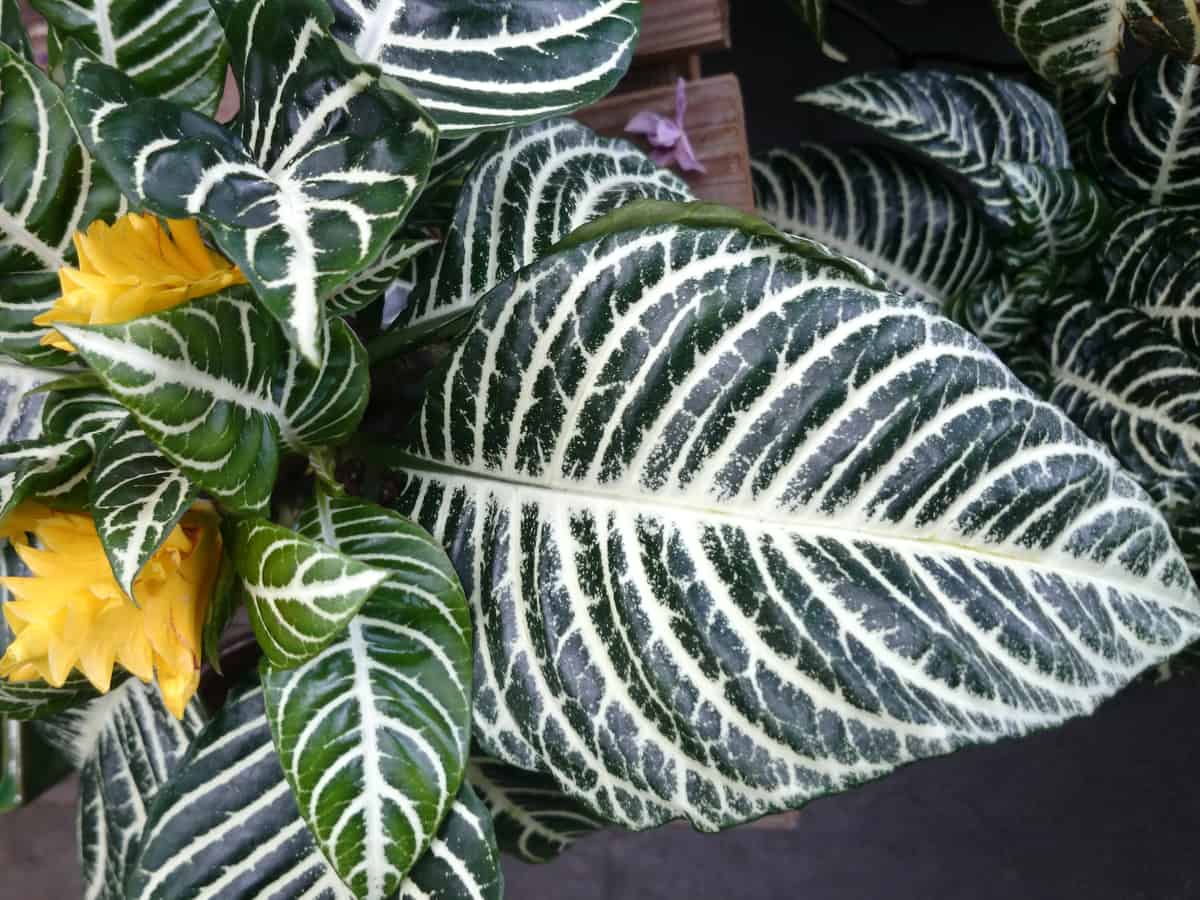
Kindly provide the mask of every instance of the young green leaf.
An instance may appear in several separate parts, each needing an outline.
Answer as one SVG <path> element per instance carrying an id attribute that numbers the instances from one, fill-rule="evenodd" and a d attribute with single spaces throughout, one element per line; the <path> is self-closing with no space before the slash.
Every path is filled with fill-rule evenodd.
<path id="1" fill-rule="evenodd" d="M 993 264 L 985 221 L 934 168 L 917 164 L 885 149 L 866 147 L 826 147 L 805 143 L 794 151 L 775 150 L 752 164 L 757 211 L 779 230 L 808 237 L 861 261 L 877 271 L 891 289 L 941 310 L 949 298 L 975 285 Z"/>
<path id="2" fill-rule="evenodd" d="M 639 0 L 578 0 L 566 5 L 534 0 L 511 0 L 500 6 L 488 0 L 448 0 L 419 6 L 393 2 L 370 4 L 337 0 L 331 4 L 335 14 L 334 35 L 355 49 L 356 54 L 406 85 L 435 118 L 443 137 L 458 138 L 477 132 L 512 127 L 566 113 L 599 100 L 613 89 L 629 67 L 642 16 Z"/>
<path id="3" fill-rule="evenodd" d="M 996 164 L 1007 161 L 1034 163 L 1053 168 L 1068 168 L 1070 164 L 1067 135 L 1052 105 L 1028 86 L 992 75 L 979 76 L 932 70 L 856 75 L 799 96 L 798 101 L 839 113 L 911 148 L 973 183 L 987 216 L 1006 228 L 1015 222 L 1013 203 Z"/>
<path id="4" fill-rule="evenodd" d="M 357 429 L 370 391 L 365 351 L 348 327 L 338 319 L 331 324 L 318 369 L 309 368 L 286 342 L 270 317 L 242 290 L 206 297 L 177 308 L 116 325 L 88 327 L 61 326 L 88 365 L 101 376 L 108 390 L 133 414 L 144 432 L 190 480 L 236 510 L 253 513 L 265 510 L 273 489 L 282 445 L 300 452 L 344 440 Z"/>
<path id="5" fill-rule="evenodd" d="M 236 0 L 223 21 L 244 99 L 234 133 L 181 107 L 148 96 L 125 75 L 76 51 L 68 55 L 68 105 L 85 141 L 130 197 L 158 214 L 173 218 L 197 217 L 209 227 L 218 245 L 242 270 L 289 339 L 312 366 L 319 366 L 326 333 L 324 301 L 383 251 L 427 177 L 436 142 L 436 129 L 418 105 L 397 85 L 350 58 L 327 31 L 332 16 L 323 0 Z"/>
<path id="6" fill-rule="evenodd" d="M 460 344 L 431 377 L 409 454 L 395 458 L 399 509 L 429 529 L 449 550 L 472 603 L 476 642 L 475 734 L 485 752 L 513 765 L 543 769 L 602 818 L 640 829 L 680 816 L 712 831 L 876 778 L 910 761 L 1046 728 L 1083 713 L 1200 634 L 1200 594 L 1160 515 L 1128 475 L 1058 410 L 1030 395 L 980 342 L 920 304 L 871 290 L 826 258 L 802 255 L 778 239 L 731 227 L 695 227 L 681 221 L 611 234 L 547 257 L 491 291 Z"/>
<path id="7" fill-rule="evenodd" d="M 321 494 L 298 522 L 299 534 L 385 572 L 386 576 L 335 642 L 296 669 L 263 669 L 266 709 L 282 765 L 303 816 L 329 862 L 359 898 L 391 898 L 433 838 L 459 791 L 469 751 L 471 724 L 471 625 L 465 596 L 446 554 L 425 531 L 400 516 L 353 498 L 330 499 Z"/>
<path id="8" fill-rule="evenodd" d="M 34 365 L 58 365 L 69 359 L 65 352 L 39 344 L 47 329 L 33 325 L 32 318 L 47 310 L 59 293 L 58 270 L 74 258 L 72 239 L 76 231 L 93 219 L 113 215 L 124 203 L 106 175 L 93 161 L 78 140 L 58 89 L 34 64 L 9 47 L 0 44 L 0 117 L 5 135 L 0 144 L 0 299 L 0 352 Z"/>
<path id="9" fill-rule="evenodd" d="M 25 498 L 54 492 L 71 483 L 73 478 L 88 466 L 92 458 L 93 448 L 90 438 L 83 437 L 59 441 L 47 440 L 28 440 L 0 446 L 0 522 Z"/>
<path id="10" fill-rule="evenodd" d="M 314 658 L 335 640 L 373 592 L 387 577 L 387 572 L 351 558 L 309 538 L 263 520 L 246 519 L 234 524 L 230 552 L 244 589 L 252 625 L 267 660 L 277 668 L 292 668 Z"/>
<path id="11" fill-rule="evenodd" d="M 215 113 L 224 91 L 229 54 L 222 30 L 207 0 L 166 0 L 149 4 L 139 0 L 30 0 L 33 7 L 44 16 L 59 45 L 76 39 L 103 62 L 130 75 L 147 93 L 210 114 Z"/>
<path id="12" fill-rule="evenodd" d="M 90 478 L 89 499 L 96 528 L 118 584 L 128 597 L 133 598 L 133 582 L 144 566 L 170 534 L 195 499 L 196 489 L 186 476 L 166 458 L 131 419 L 127 420 L 98 450 Z"/>

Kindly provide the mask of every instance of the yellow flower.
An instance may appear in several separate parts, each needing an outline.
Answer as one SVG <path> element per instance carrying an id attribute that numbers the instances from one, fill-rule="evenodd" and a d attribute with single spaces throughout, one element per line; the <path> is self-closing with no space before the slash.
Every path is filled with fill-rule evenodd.
<path id="1" fill-rule="evenodd" d="M 49 326 L 61 322 L 71 324 L 106 324 L 122 322 L 171 308 L 183 303 L 246 282 L 240 270 L 205 245 L 194 220 L 171 220 L 168 233 L 155 216 L 133 213 L 110 225 L 101 221 L 93 222 L 85 233 L 76 233 L 74 240 L 80 266 L 63 268 L 59 274 L 62 294 L 50 309 L 34 318 L 34 325 Z M 41 342 L 73 353 L 74 347 L 58 331 L 50 331 Z"/>
<path id="2" fill-rule="evenodd" d="M 102 693 L 110 688 L 114 663 L 148 683 L 156 677 L 166 707 L 179 718 L 199 685 L 203 623 L 212 597 L 221 556 L 221 541 L 216 514 L 209 504 L 200 502 L 189 511 L 134 581 L 133 591 L 137 606 L 125 597 L 111 571 L 92 518 L 85 514 L 55 511 L 34 503 L 24 503 L 5 520 L 0 535 L 10 539 L 33 576 L 0 578 L 0 584 L 12 591 L 12 598 L 2 609 L 15 638 L 0 661 L 0 676 L 14 682 L 42 680 L 59 687 L 76 668 Z"/>

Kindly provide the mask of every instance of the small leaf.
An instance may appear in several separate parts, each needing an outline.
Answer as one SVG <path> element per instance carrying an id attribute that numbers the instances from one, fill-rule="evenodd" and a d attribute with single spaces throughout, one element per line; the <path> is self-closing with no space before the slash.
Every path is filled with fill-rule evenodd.
<path id="1" fill-rule="evenodd" d="M 243 98 L 236 133 L 180 107 L 149 97 L 120 72 L 75 52 L 68 59 L 68 104 L 84 139 L 128 195 L 155 213 L 172 218 L 196 217 L 208 225 L 217 244 L 241 269 L 289 339 L 312 366 L 319 366 L 325 337 L 324 300 L 378 256 L 399 226 L 428 173 L 436 141 L 435 127 L 406 92 L 348 56 L 326 30 L 332 16 L 322 0 L 238 0 L 230 6 L 223 21 Z"/>
<path id="2" fill-rule="evenodd" d="M 244 290 L 197 299 L 177 308 L 116 325 L 86 327 L 59 326 L 109 390 L 133 414 L 145 434 L 196 484 L 235 510 L 250 513 L 265 511 L 275 482 L 281 445 L 299 452 L 344 440 L 356 429 L 368 400 L 369 378 L 364 349 L 343 321 L 331 322 L 320 368 L 310 368 L 286 345 L 278 328 Z"/>
<path id="3" fill-rule="evenodd" d="M 92 456 L 92 444 L 86 437 L 60 441 L 42 440 L 20 441 L 0 447 L 0 522 L 25 498 L 54 491 L 60 488 L 88 465 Z"/>
<path id="4" fill-rule="evenodd" d="M 201 730 L 205 720 L 198 700 L 191 701 L 181 722 L 164 708 L 157 687 L 131 678 L 93 702 L 37 724 L 49 741 L 69 754 L 80 773 L 77 826 L 85 896 L 99 900 L 125 900 L 125 878 L 132 867 L 149 811 L 158 793 L 183 760 L 193 737 Z"/>
<path id="5" fill-rule="evenodd" d="M 1105 187 L 1132 201 L 1156 206 L 1200 201 L 1200 155 L 1194 151 L 1200 142 L 1200 67 L 1168 57 L 1148 59 L 1134 74 L 1125 77 L 1114 89 L 1114 102 L 1106 104 L 1104 115 L 1089 144 L 1090 159 L 1098 177 Z"/>
<path id="6" fill-rule="evenodd" d="M 509 0 L 500 6 L 490 0 L 457 0 L 447 3 L 414 5 L 391 3 L 364 4 L 338 1 L 331 4 L 335 14 L 333 33 L 367 62 L 378 64 L 386 74 L 405 84 L 435 119 L 443 137 L 459 138 L 481 131 L 508 128 L 566 113 L 599 100 L 613 89 L 629 67 L 640 26 L 642 4 L 636 0 L 576 0 L 568 5 L 541 0 Z"/>
<path id="7" fill-rule="evenodd" d="M 1053 168 L 1070 167 L 1067 135 L 1052 105 L 1028 86 L 992 75 L 975 76 L 941 71 L 925 70 L 852 76 L 834 84 L 801 95 L 797 100 L 839 113 L 907 146 L 972 182 L 988 217 L 1009 228 L 1015 223 L 1014 205 L 996 165 L 1004 161 L 1034 163 Z"/>
<path id="8" fill-rule="evenodd" d="M 42 431 L 45 437 L 60 440 L 66 440 L 86 437 L 96 440 L 119 428 L 128 417 L 128 413 L 117 400 L 101 389 L 73 389 L 65 391 L 57 391 L 47 396 L 42 409 Z"/>
<path id="9" fill-rule="evenodd" d="M 582 804 L 562 792 L 552 777 L 544 773 L 517 768 L 487 757 L 472 757 L 466 777 L 491 814 L 499 848 L 527 863 L 536 864 L 550 862 L 578 839 L 606 827 L 606 823 L 596 817 Z"/>
<path id="10" fill-rule="evenodd" d="M 1051 264 L 1030 265 L 1014 275 L 1003 273 L 995 279 L 978 285 L 956 297 L 946 314 L 972 333 L 1003 358 L 1005 354 L 1025 342 L 1035 328 L 1035 316 L 1043 306 L 1047 305 L 1056 282 L 1057 272 Z"/>
<path id="11" fill-rule="evenodd" d="M 227 551 L 222 556 L 217 578 L 214 585 L 212 601 L 208 607 L 202 629 L 202 641 L 204 658 L 218 674 L 223 674 L 220 643 L 224 629 L 242 602 L 241 587 L 233 561 Z"/>
<path id="12" fill-rule="evenodd" d="M 55 39 L 61 46 L 76 39 L 105 63 L 129 74 L 147 93 L 211 114 L 216 112 L 224 90 L 229 54 L 222 30 L 207 0 L 168 0 L 149 4 L 135 0 L 30 0 L 33 7 L 45 17 Z"/>
<path id="13" fill-rule="evenodd" d="M 0 42 L 8 46 L 26 60 L 33 61 L 33 56 L 27 32 L 23 24 L 18 0 L 0 0 Z"/>
<path id="14" fill-rule="evenodd" d="M 1107 235 L 1112 214 L 1108 201 L 1093 180 L 1088 176 L 1068 170 L 1054 170 L 1031 164 L 1001 163 L 1000 168 L 1012 197 L 1015 221 L 1001 253 L 1008 266 L 1021 267 L 1048 260 L 1062 262 L 1082 254 Z"/>
<path id="15" fill-rule="evenodd" d="M 291 668 L 310 660 L 337 638 L 374 590 L 387 578 L 387 572 L 355 560 L 306 537 L 263 520 L 242 520 L 234 525 L 231 554 L 245 591 L 251 622 L 266 658 L 278 668 Z"/>
<path id="16" fill-rule="evenodd" d="M 299 534 L 384 571 L 387 576 L 348 624 L 341 638 L 296 669 L 264 668 L 263 682 L 267 712 L 280 759 L 302 814 L 331 865 L 360 898 L 391 898 L 429 844 L 458 793 L 469 753 L 472 645 L 469 612 L 460 584 L 443 550 L 421 528 L 395 514 L 352 498 L 332 499 L 320 494 L 298 523 Z"/>
<path id="17" fill-rule="evenodd" d="M 392 240 L 375 261 L 358 272 L 343 288 L 328 301 L 326 309 L 328 315 L 346 315 L 357 311 L 379 299 L 396 280 L 402 276 L 416 258 L 438 244 L 438 240 L 401 231 Z"/>
<path id="18" fill-rule="evenodd" d="M 985 221 L 938 171 L 881 148 L 830 147 L 804 143 L 795 151 L 775 150 L 752 164 L 757 211 L 779 230 L 810 237 L 875 269 L 893 290 L 941 309 L 950 298 L 976 284 L 993 263 Z"/>
<path id="19" fill-rule="evenodd" d="M 97 452 L 90 480 L 89 497 L 96 528 L 118 584 L 128 597 L 133 598 L 133 582 L 144 566 L 170 534 L 195 499 L 196 489 L 183 473 L 166 459 L 131 419 L 124 424 Z"/>

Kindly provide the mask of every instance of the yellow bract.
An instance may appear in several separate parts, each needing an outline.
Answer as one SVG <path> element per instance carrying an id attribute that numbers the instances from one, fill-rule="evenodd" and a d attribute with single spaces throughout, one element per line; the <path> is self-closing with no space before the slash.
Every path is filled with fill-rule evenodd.
<path id="1" fill-rule="evenodd" d="M 115 663 L 144 681 L 156 678 L 166 707 L 179 718 L 199 685 L 203 624 L 211 601 L 221 557 L 221 541 L 216 514 L 208 503 L 196 503 L 135 579 L 133 590 L 137 607 L 124 595 L 114 577 L 90 515 L 56 511 L 34 503 L 24 503 L 4 521 L 0 536 L 9 538 L 33 576 L 0 578 L 14 596 L 2 609 L 15 638 L 0 661 L 0 676 L 14 682 L 42 680 L 59 687 L 76 668 L 101 692 L 108 692 Z"/>
<path id="2" fill-rule="evenodd" d="M 155 216 L 138 214 L 127 215 L 111 225 L 98 221 L 73 237 L 80 265 L 60 269 L 61 296 L 49 310 L 33 319 L 35 325 L 119 323 L 166 309 L 247 281 L 237 268 L 205 245 L 193 220 L 170 220 L 169 233 Z M 58 331 L 51 331 L 41 343 L 72 352 L 74 347 Z"/>

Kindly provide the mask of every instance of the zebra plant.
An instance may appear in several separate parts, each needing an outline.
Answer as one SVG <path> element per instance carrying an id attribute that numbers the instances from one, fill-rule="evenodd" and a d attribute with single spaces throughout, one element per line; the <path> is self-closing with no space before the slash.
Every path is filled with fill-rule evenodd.
<path id="1" fill-rule="evenodd" d="M 636 0 L 458 0 L 433 6 L 313 0 L 38 4 L 49 24 L 50 72 L 32 62 L 10 0 L 0 0 L 0 158 L 1 377 L 0 532 L 7 541 L 0 713 L 5 716 L 0 804 L 19 800 L 33 739 L 51 746 L 80 772 L 79 851 L 89 898 L 500 898 L 500 852 L 545 862 L 600 827 L 649 828 L 677 818 L 715 831 L 852 787 L 912 761 L 1053 726 L 1083 713 L 1200 639 L 1200 590 L 1193 579 L 1188 399 L 1158 410 L 1153 378 L 1182 378 L 1191 355 L 1181 243 L 1200 228 L 1190 211 L 1149 208 L 1110 230 L 1114 208 L 1187 196 L 1191 177 L 1166 146 L 1109 110 L 1097 128 L 1096 163 L 1072 167 L 1069 136 L 1052 104 L 1027 87 L 995 78 L 935 73 L 857 79 L 807 97 L 914 145 L 915 158 L 876 148 L 775 153 L 757 169 L 764 218 L 697 202 L 688 185 L 631 146 L 559 117 L 607 92 L 627 68 L 641 18 Z M 1102 352 L 1115 340 L 1135 341 L 1136 365 L 1091 393 Z M 226 59 L 239 87 L 240 111 L 225 123 L 209 118 Z M 1106 276 L 1110 291 L 1138 282 L 1138 307 L 1087 292 Z M 947 185 L 947 166 L 974 188 L 971 197 Z"/>

